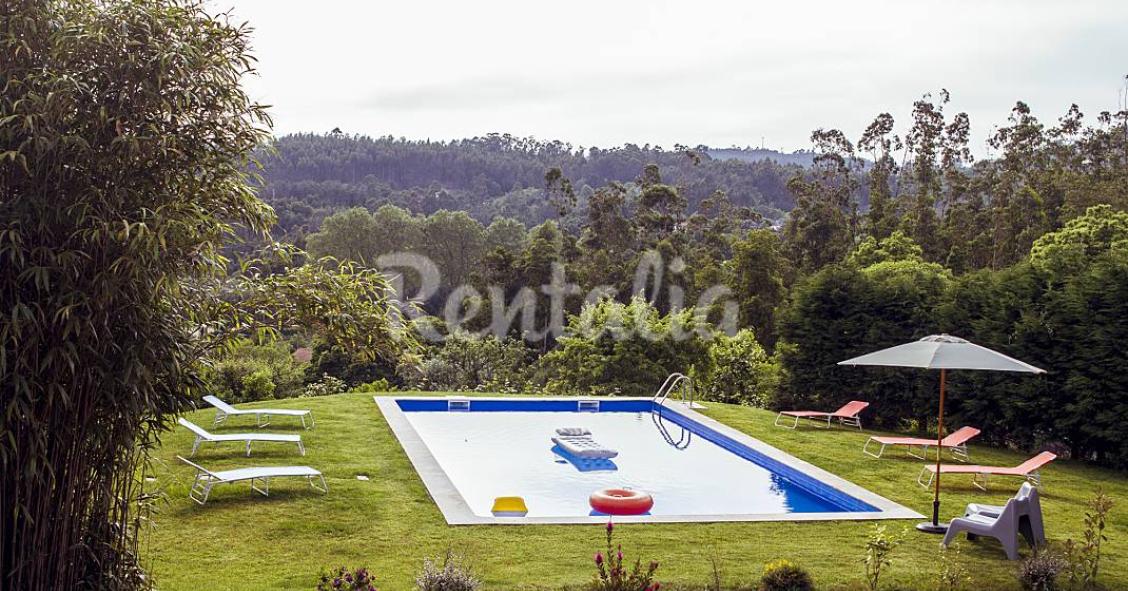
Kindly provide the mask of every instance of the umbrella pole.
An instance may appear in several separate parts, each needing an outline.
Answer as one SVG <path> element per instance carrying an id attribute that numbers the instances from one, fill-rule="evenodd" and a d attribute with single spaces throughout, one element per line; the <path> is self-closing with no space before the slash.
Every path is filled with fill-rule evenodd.
<path id="1" fill-rule="evenodd" d="M 944 406 L 945 402 L 946 370 L 940 369 L 940 392 L 936 454 L 936 470 L 934 478 L 934 490 L 933 513 L 931 522 L 918 524 L 917 529 L 929 533 L 945 533 L 948 525 L 941 525 L 939 521 L 941 464 L 942 450 Z"/>

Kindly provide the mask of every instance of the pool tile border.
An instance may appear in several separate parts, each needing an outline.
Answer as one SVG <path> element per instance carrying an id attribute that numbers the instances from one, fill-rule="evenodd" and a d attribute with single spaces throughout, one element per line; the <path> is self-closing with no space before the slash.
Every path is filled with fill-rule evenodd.
<path id="1" fill-rule="evenodd" d="M 675 417 L 672 422 L 686 421 L 704 429 L 712 442 L 751 460 L 739 447 L 746 448 L 754 453 L 756 462 L 767 461 L 792 476 L 799 475 L 795 482 L 846 506 L 854 499 L 878 510 L 820 513 L 689 515 L 636 516 L 617 516 L 614 521 L 625 523 L 687 523 L 785 521 L 789 522 L 808 521 L 920 519 L 925 516 L 778 449 L 722 423 L 677 403 L 670 403 L 661 410 L 662 416 Z M 475 515 L 472 510 L 409 421 L 397 401 L 433 401 L 447 398 L 402 396 L 374 396 L 373 400 L 402 447 L 446 521 L 451 525 L 486 525 L 581 524 L 604 523 L 607 518 L 594 516 L 559 517 L 497 517 Z M 544 397 L 498 398 L 478 398 L 473 401 L 557 401 L 561 399 Z M 653 404 L 650 398 L 615 397 L 611 398 L 583 398 L 587 400 L 632 401 Z"/>

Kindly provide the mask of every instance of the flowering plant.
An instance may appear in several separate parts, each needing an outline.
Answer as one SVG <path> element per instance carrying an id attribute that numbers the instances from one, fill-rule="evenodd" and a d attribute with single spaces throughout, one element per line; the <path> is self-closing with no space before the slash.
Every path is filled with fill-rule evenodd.
<path id="1" fill-rule="evenodd" d="M 342 566 L 334 571 L 323 571 L 316 587 L 316 591 L 378 591 L 371 576 L 366 568 L 358 568 L 354 570 Z"/>
<path id="2" fill-rule="evenodd" d="M 628 571 L 624 566 L 624 559 L 620 545 L 613 545 L 613 524 L 610 520 L 606 526 L 606 554 L 598 550 L 594 557 L 597 572 L 589 588 L 593 591 L 657 591 L 661 588 L 658 582 L 653 581 L 653 576 L 659 565 L 657 561 L 651 561 L 645 571 L 642 567 L 640 559 L 636 559 L 633 568 Z"/>

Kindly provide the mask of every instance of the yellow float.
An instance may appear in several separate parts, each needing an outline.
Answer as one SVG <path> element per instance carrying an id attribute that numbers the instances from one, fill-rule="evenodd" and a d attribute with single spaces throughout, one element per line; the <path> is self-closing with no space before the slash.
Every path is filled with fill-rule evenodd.
<path id="1" fill-rule="evenodd" d="M 502 517 L 524 517 L 528 512 L 527 507 L 522 497 L 516 496 L 509 496 L 505 497 L 496 497 L 491 511 L 495 516 Z"/>

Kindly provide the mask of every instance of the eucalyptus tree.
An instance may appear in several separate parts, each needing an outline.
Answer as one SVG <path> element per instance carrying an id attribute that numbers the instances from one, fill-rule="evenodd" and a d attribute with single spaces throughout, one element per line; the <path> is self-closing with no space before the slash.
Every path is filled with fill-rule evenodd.
<path id="1" fill-rule="evenodd" d="M 402 333 L 386 282 L 377 274 L 333 266 L 303 266 L 273 276 L 248 265 L 232 278 L 221 248 L 241 231 L 265 235 L 275 214 L 255 196 L 248 173 L 250 153 L 267 139 L 268 114 L 245 93 L 239 81 L 253 72 L 246 27 L 208 13 L 197 0 L 136 0 L 128 2 L 26 0 L 6 2 L 0 16 L 0 68 L 5 82 L 0 91 L 0 399 L 0 578 L 8 589 L 137 588 L 150 585 L 138 562 L 137 539 L 151 491 L 144 490 L 148 452 L 179 411 L 187 410 L 202 386 L 201 366 L 235 336 L 268 333 L 297 325 L 330 331 L 359 356 L 393 355 L 411 343 Z"/>

